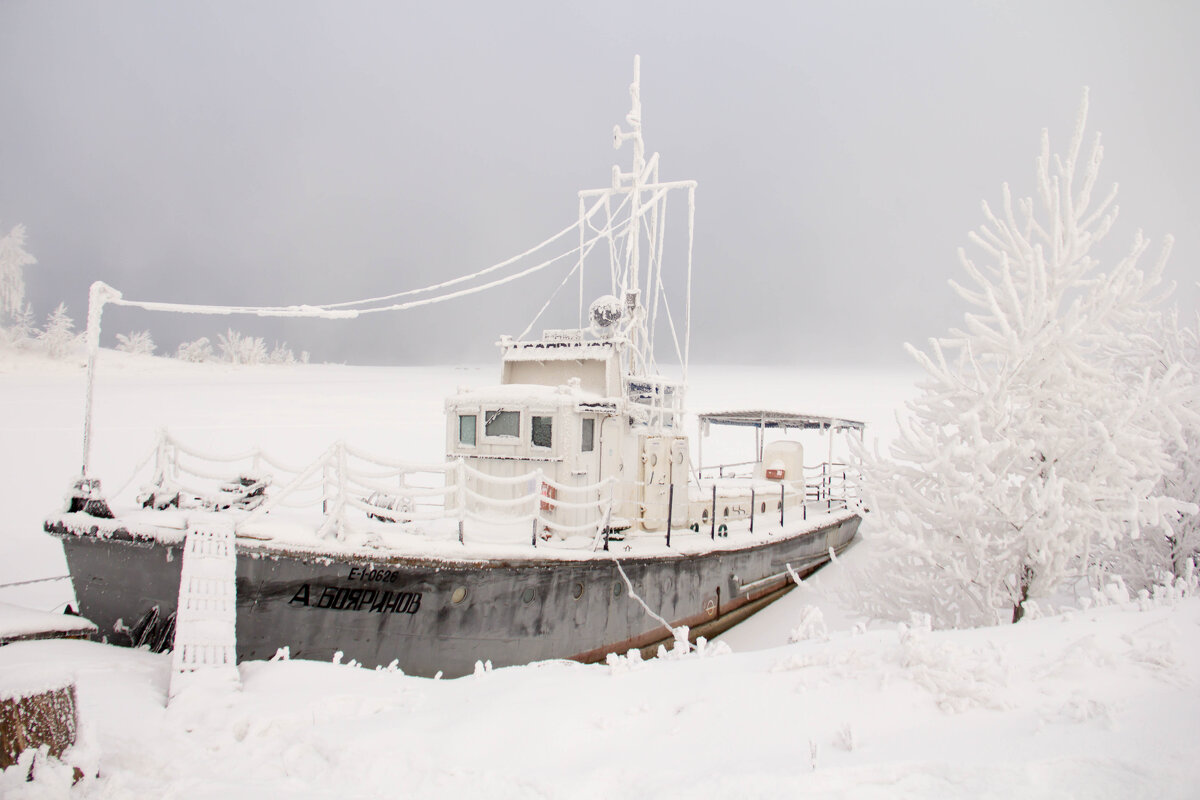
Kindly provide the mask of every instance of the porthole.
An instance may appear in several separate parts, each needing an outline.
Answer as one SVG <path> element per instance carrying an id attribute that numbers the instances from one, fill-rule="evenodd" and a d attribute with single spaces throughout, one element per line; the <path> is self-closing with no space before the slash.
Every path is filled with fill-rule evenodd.
<path id="1" fill-rule="evenodd" d="M 577 600 L 581 598 L 584 592 L 584 588 L 582 583 L 576 583 L 573 588 L 572 595 Z"/>
<path id="2" fill-rule="evenodd" d="M 522 601 L 527 604 L 533 601 L 535 593 L 532 587 L 528 587 L 524 589 L 521 597 Z"/>
<path id="3" fill-rule="evenodd" d="M 708 522 L 709 518 L 709 513 L 708 509 L 703 509 L 702 514 L 702 522 Z"/>
<path id="4" fill-rule="evenodd" d="M 765 513 L 767 507 L 765 501 L 761 503 L 761 513 Z"/>
<path id="5" fill-rule="evenodd" d="M 624 584 L 621 582 L 615 582 L 613 585 L 613 596 L 617 598 L 621 597 L 624 591 Z"/>
<path id="6" fill-rule="evenodd" d="M 465 587 L 459 586 L 454 589 L 452 593 L 451 598 L 453 604 L 460 604 L 466 599 L 467 591 Z"/>
<path id="7" fill-rule="evenodd" d="M 727 518 L 729 517 L 730 511 L 729 507 L 725 507 L 724 510 L 724 517 Z"/>

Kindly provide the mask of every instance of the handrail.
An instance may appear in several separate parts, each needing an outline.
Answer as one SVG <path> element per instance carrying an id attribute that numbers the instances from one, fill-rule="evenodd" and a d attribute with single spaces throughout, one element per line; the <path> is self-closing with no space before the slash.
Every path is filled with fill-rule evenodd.
<path id="1" fill-rule="evenodd" d="M 298 471 L 279 467 L 277 461 L 256 448 L 242 452 L 236 457 L 215 457 L 179 443 L 165 431 L 160 433 L 155 471 L 156 486 L 204 497 L 204 493 L 186 485 L 188 478 L 227 483 L 232 476 L 212 468 L 211 464 L 245 461 L 272 466 L 276 482 L 257 507 L 243 509 L 234 528 L 239 531 L 279 509 L 318 508 L 324 517 L 317 530 L 318 537 L 334 535 L 343 540 L 348 532 L 370 531 L 376 536 L 389 529 L 380 523 L 403 525 L 417 521 L 457 520 L 459 542 L 464 542 L 464 520 L 510 524 L 533 524 L 526 540 L 536 547 L 550 533 L 564 539 L 586 532 L 598 548 L 617 508 L 617 478 L 609 477 L 587 485 L 555 480 L 539 469 L 515 476 L 497 476 L 481 471 L 462 458 L 430 465 L 376 457 L 339 441 Z M 745 486 L 748 492 L 774 507 L 765 517 L 747 514 L 744 497 L 736 500 L 740 510 L 731 519 L 757 518 L 762 523 L 782 524 L 786 512 L 807 515 L 817 503 L 828 509 L 849 507 L 858 501 L 858 474 L 852 466 L 835 462 L 804 467 L 804 482 L 770 482 L 775 488 L 768 490 L 759 482 Z M 647 512 L 666 518 L 665 499 L 643 504 Z M 749 461 L 704 467 L 714 485 L 713 469 L 751 466 L 760 462 Z M 688 522 L 677 513 L 674 528 L 685 528 Z"/>
<path id="2" fill-rule="evenodd" d="M 235 532 L 249 522 L 265 514 L 273 508 L 277 506 L 320 468 L 324 467 L 336 448 L 332 446 L 321 456 L 313 462 L 290 483 L 279 492 L 271 496 L 263 503 L 255 509 L 245 518 L 235 525 Z"/>

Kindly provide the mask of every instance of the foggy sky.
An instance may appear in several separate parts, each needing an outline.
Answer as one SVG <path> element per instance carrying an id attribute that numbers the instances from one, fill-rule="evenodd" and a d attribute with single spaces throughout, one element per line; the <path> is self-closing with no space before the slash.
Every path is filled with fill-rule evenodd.
<path id="1" fill-rule="evenodd" d="M 628 150 L 613 152 L 610 132 L 627 112 L 633 55 L 641 53 L 646 147 L 662 154 L 663 179 L 698 179 L 693 362 L 906 364 L 900 344 L 944 334 L 965 311 L 946 283 L 961 274 L 955 251 L 981 222 L 980 200 L 997 203 L 1005 180 L 1019 197 L 1032 193 L 1040 130 L 1049 127 L 1053 149 L 1066 150 L 1083 86 L 1091 86 L 1090 129 L 1104 135 L 1103 186 L 1119 181 L 1121 213 L 1109 252 L 1122 252 L 1139 226 L 1157 244 L 1170 232 L 1177 240 L 1168 276 L 1181 284 L 1177 302 L 1194 310 L 1200 273 L 1200 66 L 1196 52 L 1200 6 L 1192 2 L 565 3 L 61 2 L 1 0 L 0 25 L 0 229 L 23 221 L 37 264 L 27 270 L 28 297 L 40 319 L 62 299 L 82 324 L 88 284 L 102 279 L 134 298 L 197 303 L 272 304 L 331 302 L 398 291 L 480 269 L 536 244 L 575 219 L 578 189 L 607 185 L 611 163 L 628 164 Z M 312 352 L 314 359 L 369 363 L 487 362 L 501 333 L 518 334 L 565 273 L 559 270 L 478 298 L 349 323 L 177 317 L 132 310 L 106 310 L 106 346 L 116 333 L 149 328 L 162 353 L 186 339 L 236 328 Z"/>

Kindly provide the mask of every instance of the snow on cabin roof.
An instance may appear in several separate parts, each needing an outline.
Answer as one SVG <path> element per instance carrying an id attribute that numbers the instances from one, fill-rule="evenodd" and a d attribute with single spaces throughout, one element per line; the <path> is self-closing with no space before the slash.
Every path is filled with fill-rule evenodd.
<path id="1" fill-rule="evenodd" d="M 791 429 L 828 429 L 843 430 L 847 429 L 862 430 L 866 427 L 864 422 L 853 420 L 805 414 L 764 410 L 744 410 L 704 413 L 697 415 L 700 421 L 707 424 Z"/>

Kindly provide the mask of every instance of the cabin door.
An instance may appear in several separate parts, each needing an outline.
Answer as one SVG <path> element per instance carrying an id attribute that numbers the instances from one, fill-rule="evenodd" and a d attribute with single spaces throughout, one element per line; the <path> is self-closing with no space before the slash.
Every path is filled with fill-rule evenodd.
<path id="1" fill-rule="evenodd" d="M 576 432 L 579 437 L 577 449 L 569 460 L 571 466 L 570 485 L 581 488 L 595 486 L 602 479 L 601 470 L 601 450 L 603 443 L 600 437 L 600 420 L 593 418 L 584 417 L 580 418 L 570 418 L 578 428 Z M 575 492 L 567 499 L 572 502 L 594 504 L 573 511 L 567 524 L 575 526 L 599 524 L 606 508 L 609 489 L 606 487 L 584 492 Z"/>
<path id="2" fill-rule="evenodd" d="M 673 507 L 670 511 L 671 525 L 675 528 L 687 526 L 688 492 L 688 450 L 686 437 L 646 436 L 643 441 L 641 463 L 641 510 L 642 527 L 647 530 L 665 530 L 668 519 L 668 505 L 673 498 Z M 670 490 L 674 484 L 674 497 Z"/>

